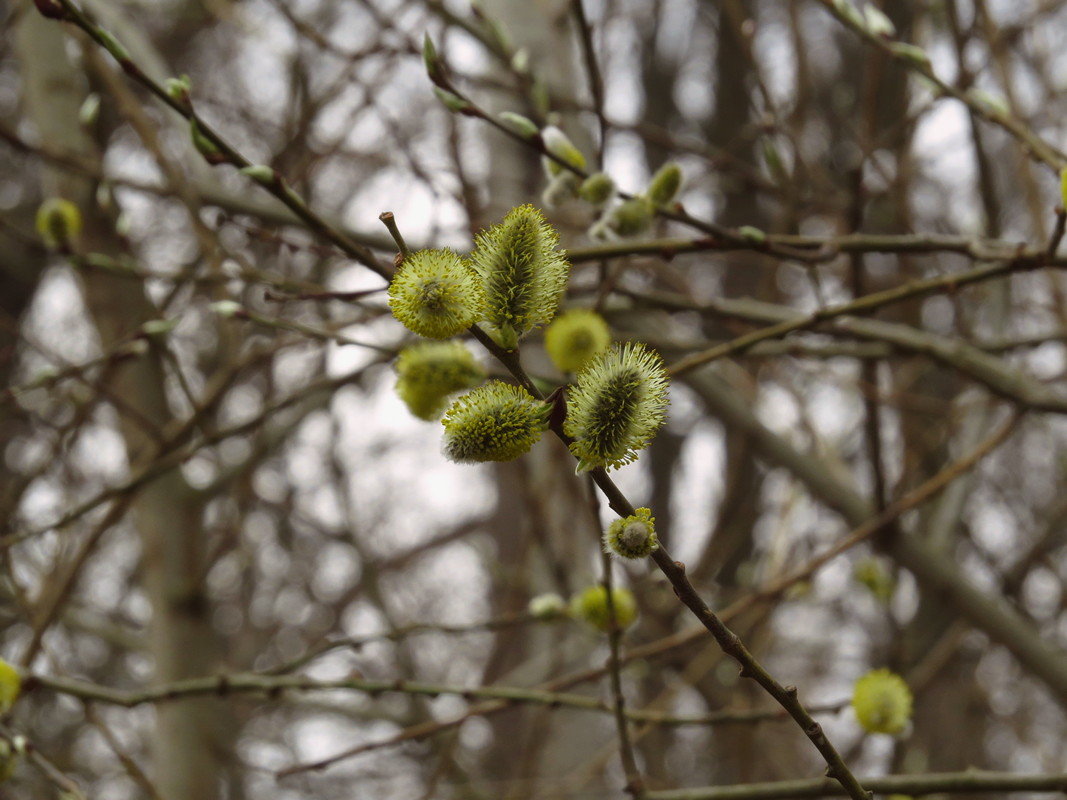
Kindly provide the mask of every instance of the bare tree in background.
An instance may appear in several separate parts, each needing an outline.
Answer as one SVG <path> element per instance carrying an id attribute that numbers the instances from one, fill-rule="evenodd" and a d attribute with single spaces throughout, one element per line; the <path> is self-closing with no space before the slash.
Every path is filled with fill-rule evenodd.
<path id="1" fill-rule="evenodd" d="M 1067 793 L 1067 668 L 1065 603 L 1067 291 L 1062 272 L 1067 6 L 1054 0 L 882 0 L 482 0 L 9 0 L 0 3 L 0 653 L 22 673 L 22 696 L 0 720 L 0 748 L 22 753 L 0 798 L 221 799 L 627 797 L 663 800 L 889 795 L 1032 796 Z M 579 180 L 603 169 L 625 196 L 640 194 L 665 161 L 681 165 L 685 186 L 637 235 L 595 239 L 598 212 L 574 196 L 547 209 L 573 265 L 564 306 L 598 309 L 619 341 L 644 340 L 662 353 L 673 377 L 670 419 L 637 464 L 587 480 L 551 432 L 524 458 L 494 467 L 450 464 L 440 453 L 441 426 L 413 418 L 395 393 L 394 357 L 414 339 L 390 314 L 384 293 L 402 246 L 471 249 L 474 235 L 520 204 L 544 205 L 545 159 Z M 638 623 L 604 633 L 569 617 L 531 614 L 530 599 L 550 593 L 566 598 L 606 579 L 634 591 Z M 856 679 L 878 667 L 903 675 L 915 699 L 912 722 L 896 737 L 864 731 L 849 704 Z M 563 382 L 534 332 L 514 358 L 476 328 L 467 338 L 493 375 L 546 395 Z M 602 527 L 635 506 L 652 508 L 663 548 L 634 563 L 602 558 Z M 45 243 L 34 229 L 39 207 L 62 197 L 80 211 L 80 233 Z M 564 130 L 585 155 L 585 166 L 553 162 L 544 138 L 501 111 Z M 406 246 L 377 221 L 390 211 Z"/>

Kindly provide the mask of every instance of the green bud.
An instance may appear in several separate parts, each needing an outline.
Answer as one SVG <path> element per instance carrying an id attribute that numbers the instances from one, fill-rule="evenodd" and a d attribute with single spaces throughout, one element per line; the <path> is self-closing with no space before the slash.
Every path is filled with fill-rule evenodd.
<path id="1" fill-rule="evenodd" d="M 456 399 L 446 412 L 442 422 L 445 429 L 443 454 L 450 460 L 460 463 L 500 462 L 513 460 L 526 453 L 541 437 L 548 426 L 549 405 L 534 398 L 523 388 L 498 381 L 492 381 Z"/>
<path id="2" fill-rule="evenodd" d="M 485 371 L 468 348 L 459 342 L 422 342 L 402 349 L 394 366 L 398 377 L 396 391 L 413 415 L 424 420 L 433 421 L 439 418 L 444 410 L 449 396 L 457 392 L 475 387 L 485 379 Z"/>
<path id="3" fill-rule="evenodd" d="M 571 613 L 575 618 L 580 619 L 600 631 L 609 632 L 614 628 L 611 610 L 608 604 L 608 593 L 604 586 L 598 584 L 589 587 L 571 600 Z M 637 603 L 631 591 L 621 587 L 612 587 L 611 599 L 614 610 L 614 623 L 620 629 L 625 629 L 637 620 Z"/>
<path id="4" fill-rule="evenodd" d="M 279 179 L 275 169 L 267 165 L 258 164 L 260 165 L 252 165 L 242 168 L 240 172 L 261 184 L 268 186 L 272 185 Z"/>
<path id="5" fill-rule="evenodd" d="M 649 508 L 638 508 L 634 515 L 615 520 L 604 533 L 603 545 L 606 552 L 628 559 L 638 559 L 646 557 L 659 547 L 658 539 L 655 533 L 654 519 Z"/>
<path id="6" fill-rule="evenodd" d="M 680 166 L 675 162 L 666 162 L 656 173 L 651 180 L 647 189 L 646 195 L 652 204 L 659 207 L 666 206 L 672 202 L 680 191 L 682 183 L 682 174 Z"/>
<path id="7" fill-rule="evenodd" d="M 567 403 L 568 408 L 564 432 L 573 439 L 570 448 L 579 461 L 577 471 L 582 472 L 600 467 L 611 469 L 636 461 L 638 452 L 649 444 L 665 420 L 668 403 L 669 376 L 660 356 L 641 343 L 627 343 L 595 356 L 578 374 L 574 385 L 568 390 Z"/>
<path id="8" fill-rule="evenodd" d="M 789 181 L 790 176 L 786 169 L 783 161 L 777 147 L 771 138 L 763 138 L 761 144 L 761 148 L 765 165 L 772 178 L 779 184 L 784 185 Z"/>
<path id="9" fill-rule="evenodd" d="M 528 604 L 528 613 L 535 618 L 541 620 L 554 620 L 566 616 L 568 610 L 566 601 L 557 593 L 547 593 L 532 597 Z"/>
<path id="10" fill-rule="evenodd" d="M 586 160 L 584 156 L 560 128 L 554 125 L 550 125 L 541 131 L 541 137 L 546 151 L 571 166 L 580 170 L 585 168 Z M 543 158 L 543 165 L 550 178 L 566 170 L 556 161 L 548 158 Z"/>
<path id="11" fill-rule="evenodd" d="M 226 157 L 213 141 L 205 135 L 196 119 L 190 119 L 189 127 L 191 139 L 194 146 L 209 164 L 215 165 L 226 162 Z"/>
<path id="12" fill-rule="evenodd" d="M 614 233 L 622 237 L 637 236 L 647 231 L 651 226 L 654 216 L 654 208 L 649 200 L 644 197 L 634 197 L 621 203 L 611 210 L 607 218 L 606 224 Z"/>
<path id="13" fill-rule="evenodd" d="M 445 83 L 444 72 L 435 47 L 428 33 L 424 37 L 422 53 L 424 65 L 428 76 L 433 83 L 439 86 Z"/>
<path id="14" fill-rule="evenodd" d="M 166 319 L 161 319 L 149 320 L 141 325 L 141 332 L 145 335 L 151 337 L 159 337 L 167 335 L 178 325 L 179 321 L 177 317 Z"/>
<path id="15" fill-rule="evenodd" d="M 579 195 L 584 201 L 597 208 L 604 206 L 614 196 L 615 188 L 613 179 L 606 173 L 599 172 L 590 176 L 583 181 L 579 189 Z"/>
<path id="16" fill-rule="evenodd" d="M 35 221 L 36 229 L 46 246 L 53 249 L 68 248 L 78 236 L 82 228 L 82 217 L 79 209 L 74 203 L 63 198 L 49 198 L 42 203 L 37 212 Z"/>
<path id="17" fill-rule="evenodd" d="M 572 309 L 557 317 L 547 328 L 545 334 L 545 348 L 552 361 L 561 372 L 576 372 L 592 358 L 607 349 L 611 342 L 610 330 L 605 320 L 596 312 L 586 309 Z"/>
<path id="18" fill-rule="evenodd" d="M 865 19 L 858 9 L 848 0 L 833 0 L 833 5 L 840 15 L 850 22 L 860 27 L 865 27 Z"/>
<path id="19" fill-rule="evenodd" d="M 438 99 L 451 111 L 457 113 L 463 113 L 474 107 L 468 101 L 452 92 L 435 86 L 433 90 Z"/>
<path id="20" fill-rule="evenodd" d="M 928 70 L 932 67 L 928 56 L 922 48 L 908 43 L 900 42 L 892 42 L 890 46 L 891 51 L 899 57 L 910 62 L 924 70 Z"/>
<path id="21" fill-rule="evenodd" d="M 389 302 L 393 315 L 411 331 L 426 338 L 445 339 L 458 335 L 482 318 L 484 301 L 475 273 L 452 250 L 420 250 L 408 255 L 394 276 L 389 288 Z"/>
<path id="22" fill-rule="evenodd" d="M 1060 175 L 1061 207 L 1067 210 L 1067 167 L 1065 167 L 1061 170 Z"/>
<path id="23" fill-rule="evenodd" d="M 766 242 L 766 233 L 757 227 L 745 225 L 738 228 L 738 234 L 747 241 L 756 244 L 762 244 Z"/>
<path id="24" fill-rule="evenodd" d="M 539 130 L 536 124 L 528 118 L 522 115 L 508 111 L 498 113 L 498 119 L 516 133 L 525 138 L 532 139 L 539 134 Z"/>
<path id="25" fill-rule="evenodd" d="M 169 78 L 165 80 L 163 85 L 166 93 L 170 98 L 182 104 L 188 104 L 190 100 L 191 86 L 191 78 L 187 75 L 183 74 L 180 78 Z"/>
<path id="26" fill-rule="evenodd" d="M 517 73 L 523 75 L 528 74 L 530 65 L 530 56 L 528 48 L 519 48 L 513 55 L 511 61 L 511 68 Z"/>
<path id="27" fill-rule="evenodd" d="M 890 38 L 896 35 L 896 31 L 895 26 L 888 16 L 875 6 L 869 4 L 864 8 L 865 26 L 868 32 L 874 36 L 885 38 Z"/>
<path id="28" fill-rule="evenodd" d="M 547 222 L 542 212 L 530 204 L 513 208 L 501 222 L 478 234 L 475 249 L 470 257 L 471 265 L 481 281 L 485 300 L 485 319 L 491 327 L 489 332 L 503 348 L 514 349 L 520 337 L 536 326 L 548 323 L 554 316 L 568 279 L 570 265 L 565 255 L 558 249 L 559 235 Z"/>
<path id="29" fill-rule="evenodd" d="M 99 112 L 101 107 L 101 99 L 98 93 L 93 92 L 87 95 L 80 107 L 78 115 L 80 125 L 86 128 L 91 128 L 96 122 L 99 116 Z"/>
<path id="30" fill-rule="evenodd" d="M 223 318 L 231 318 L 244 311 L 243 306 L 235 301 L 229 300 L 223 300 L 214 302 L 209 305 L 209 309 L 214 313 Z"/>

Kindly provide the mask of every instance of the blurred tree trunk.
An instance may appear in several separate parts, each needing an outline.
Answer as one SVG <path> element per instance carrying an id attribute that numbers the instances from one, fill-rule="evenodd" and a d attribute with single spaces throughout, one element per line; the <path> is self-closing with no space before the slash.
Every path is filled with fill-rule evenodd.
<path id="1" fill-rule="evenodd" d="M 143 584 L 152 605 L 151 644 L 155 680 L 160 683 L 210 674 L 218 668 L 218 646 L 210 623 L 211 611 L 201 583 L 203 536 L 201 503 L 178 470 L 171 470 L 139 491 L 131 505 L 141 541 Z M 100 163 L 101 153 L 78 123 L 78 111 L 87 91 L 81 74 L 64 56 L 69 39 L 62 26 L 39 16 L 28 2 L 23 4 L 15 39 L 21 69 L 24 105 L 42 140 L 54 148 Z M 158 707 L 153 774 L 163 800 L 210 800 L 218 796 L 220 755 L 227 746 L 227 731 L 219 700 L 200 700 L 188 703 L 163 704 Z M 132 473 L 142 468 L 157 454 L 158 435 L 173 419 L 164 393 L 165 373 L 158 352 L 146 358 L 128 360 L 109 375 L 109 388 L 135 413 L 118 415 Z M 80 275 L 84 301 L 105 353 L 135 333 L 141 324 L 155 315 L 151 305 L 142 293 L 140 284 L 94 271 Z M 48 170 L 43 177 L 46 196 L 64 196 L 80 207 L 86 222 L 79 246 L 80 251 L 120 255 L 125 247 L 114 231 L 114 221 L 95 204 L 95 184 L 72 174 Z"/>

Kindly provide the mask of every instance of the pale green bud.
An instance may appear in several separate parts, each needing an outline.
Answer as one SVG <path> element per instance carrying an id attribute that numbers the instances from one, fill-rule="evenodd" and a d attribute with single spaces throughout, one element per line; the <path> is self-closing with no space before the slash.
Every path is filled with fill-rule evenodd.
<path id="1" fill-rule="evenodd" d="M 621 203 L 608 213 L 606 224 L 613 232 L 622 237 L 637 236 L 647 231 L 651 226 L 654 216 L 654 209 L 650 201 L 644 197 L 634 197 Z"/>
<path id="2" fill-rule="evenodd" d="M 244 311 L 243 306 L 235 301 L 229 300 L 222 300 L 211 303 L 208 308 L 214 313 L 223 318 L 231 318 Z"/>
<path id="3" fill-rule="evenodd" d="M 539 130 L 535 122 L 524 116 L 510 111 L 505 111 L 498 114 L 498 119 L 516 133 L 527 139 L 532 139 L 539 134 Z"/>
<path id="4" fill-rule="evenodd" d="M 864 9 L 865 25 L 868 32 L 873 35 L 884 38 L 890 38 L 896 35 L 896 27 L 888 16 L 875 6 L 868 4 Z"/>
<path id="5" fill-rule="evenodd" d="M 433 90 L 438 99 L 452 112 L 462 113 L 472 108 L 471 104 L 463 98 L 450 91 L 435 86 Z"/>
<path id="6" fill-rule="evenodd" d="M 926 53 L 922 48 L 908 43 L 900 42 L 892 42 L 890 46 L 891 51 L 898 56 L 908 61 L 925 70 L 929 70 L 931 67 L 930 59 Z"/>
<path id="7" fill-rule="evenodd" d="M 766 242 L 766 233 L 757 227 L 745 225 L 738 228 L 738 234 L 745 240 L 755 244 L 762 244 Z"/>
<path id="8" fill-rule="evenodd" d="M 189 124 L 190 136 L 195 149 L 200 153 L 209 164 L 215 165 L 226 162 L 227 158 L 213 141 L 209 137 L 205 135 L 196 119 L 191 119 Z"/>
<path id="9" fill-rule="evenodd" d="M 101 106 L 101 99 L 99 94 L 94 92 L 87 95 L 80 107 L 78 115 L 80 125 L 87 128 L 91 128 L 98 119 Z"/>
<path id="10" fill-rule="evenodd" d="M 546 151 L 573 167 L 580 170 L 585 168 L 586 160 L 584 156 L 560 128 L 554 125 L 550 125 L 541 131 L 541 137 Z M 545 158 L 543 164 L 546 171 L 550 177 L 554 176 L 565 170 L 559 163 L 551 159 Z"/>
<path id="11" fill-rule="evenodd" d="M 258 164 L 248 166 L 241 169 L 240 172 L 263 185 L 272 185 L 279 179 L 275 169 L 267 165 Z"/>
<path id="12" fill-rule="evenodd" d="M 566 615 L 568 610 L 567 604 L 563 597 L 555 593 L 546 593 L 531 598 L 528 605 L 528 613 L 535 618 L 541 620 L 551 620 L 558 619 Z"/>
<path id="13" fill-rule="evenodd" d="M 145 336 L 154 337 L 163 337 L 170 333 L 178 324 L 180 320 L 176 317 L 166 319 L 160 319 L 148 320 L 141 325 L 141 331 Z"/>
<path id="14" fill-rule="evenodd" d="M 578 191 L 580 198 L 596 208 L 600 208 L 607 204 L 615 193 L 615 185 L 613 180 L 607 173 L 599 172 L 590 176 L 583 181 Z"/>
<path id="15" fill-rule="evenodd" d="M 647 189 L 646 195 L 652 204 L 660 207 L 669 205 L 675 198 L 681 189 L 682 181 L 682 174 L 680 166 L 675 162 L 666 162 L 655 174 L 651 180 Z"/>
<path id="16" fill-rule="evenodd" d="M 190 99 L 191 87 L 191 80 L 188 75 L 183 75 L 179 78 L 169 78 L 164 81 L 164 90 L 169 97 L 178 102 L 187 105 Z"/>

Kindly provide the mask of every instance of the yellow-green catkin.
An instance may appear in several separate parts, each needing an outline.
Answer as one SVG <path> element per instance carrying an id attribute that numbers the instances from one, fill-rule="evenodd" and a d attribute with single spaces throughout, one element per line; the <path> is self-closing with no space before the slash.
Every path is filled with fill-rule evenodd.
<path id="1" fill-rule="evenodd" d="M 532 397 L 524 388 L 497 381 L 492 381 L 456 399 L 447 410 L 442 421 L 445 429 L 443 450 L 446 457 L 457 463 L 476 463 L 492 461 L 510 461 L 526 453 L 541 437 L 548 426 L 549 405 Z"/>
<path id="2" fill-rule="evenodd" d="M 394 316 L 410 330 L 419 335 L 434 339 L 446 339 L 458 335 L 481 318 L 483 311 L 483 297 L 476 275 L 454 251 L 442 249 L 428 249 L 410 253 L 394 276 L 389 288 L 389 303 Z"/>
<path id="3" fill-rule="evenodd" d="M 74 203 L 66 199 L 57 197 L 45 200 L 38 209 L 35 220 L 37 232 L 46 246 L 53 249 L 69 248 L 77 238 L 82 228 L 82 218 L 80 210 Z"/>
<path id="4" fill-rule="evenodd" d="M 400 352 L 395 365 L 397 376 L 396 391 L 413 415 L 427 421 L 433 421 L 439 418 L 444 410 L 449 396 L 457 392 L 475 387 L 485 379 L 486 373 L 484 368 L 466 346 L 459 342 L 421 342 L 405 348 Z"/>
<path id="5" fill-rule="evenodd" d="M 548 323 L 553 318 L 567 283 L 570 265 L 566 257 L 559 249 L 559 237 L 540 210 L 531 205 L 523 205 L 511 210 L 501 222 L 478 234 L 470 262 L 481 283 L 484 300 L 484 318 L 489 325 L 488 333 L 505 349 L 512 350 L 517 347 L 519 338 L 536 326 Z"/>
<path id="6" fill-rule="evenodd" d="M 666 206 L 674 200 L 680 191 L 682 184 L 682 172 L 680 166 L 675 162 L 666 162 L 655 174 L 650 181 L 646 193 L 648 199 L 654 206 Z"/>
<path id="7" fill-rule="evenodd" d="M 612 629 L 612 615 L 608 603 L 608 592 L 603 585 L 597 584 L 587 588 L 571 599 L 571 615 L 606 633 Z M 637 620 L 637 604 L 633 594 L 628 589 L 621 587 L 613 587 L 611 597 L 614 608 L 614 620 L 620 630 L 632 625 Z"/>
<path id="8" fill-rule="evenodd" d="M 641 343 L 627 343 L 595 356 L 578 374 L 574 385 L 568 390 L 567 413 L 563 430 L 574 440 L 569 447 L 579 461 L 578 472 L 600 467 L 611 469 L 633 462 L 639 451 L 648 445 L 665 420 L 668 403 L 669 378 L 661 357 Z"/>
<path id="9" fill-rule="evenodd" d="M 1067 209 L 1067 166 L 1061 170 L 1060 177 L 1061 203 L 1062 208 Z"/>
<path id="10" fill-rule="evenodd" d="M 608 324 L 600 314 L 588 309 L 573 309 L 565 312 L 556 318 L 545 331 L 545 345 L 547 353 L 557 368 L 562 372 L 576 372 L 592 358 L 607 349 L 611 343 L 611 334 Z"/>
<path id="11" fill-rule="evenodd" d="M 879 669 L 869 672 L 858 679 L 854 687 L 852 705 L 859 723 L 867 732 L 874 733 L 898 734 L 904 731 L 911 717 L 912 711 L 912 695 L 905 681 L 898 675 L 887 669 Z"/>
<path id="12" fill-rule="evenodd" d="M 21 688 L 21 678 L 19 672 L 10 664 L 0 658 L 0 715 L 8 713 L 18 698 Z"/>
<path id="13" fill-rule="evenodd" d="M 637 508 L 634 515 L 618 519 L 611 523 L 603 535 L 603 544 L 606 552 L 628 559 L 640 559 L 648 556 L 660 546 L 655 531 L 655 519 L 648 508 Z"/>

